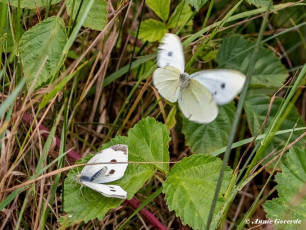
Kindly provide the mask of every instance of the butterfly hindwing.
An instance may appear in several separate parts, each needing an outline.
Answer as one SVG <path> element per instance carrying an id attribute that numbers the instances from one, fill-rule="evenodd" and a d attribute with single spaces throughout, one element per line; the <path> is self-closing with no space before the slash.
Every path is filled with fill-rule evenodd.
<path id="1" fill-rule="evenodd" d="M 158 50 L 159 48 L 157 59 L 157 63 L 158 67 L 160 67 L 171 66 L 177 68 L 182 74 L 184 71 L 185 64 L 184 57 L 183 48 L 180 40 L 177 35 L 173 34 L 167 33 L 163 38 L 160 44 Z"/>
<path id="2" fill-rule="evenodd" d="M 181 90 L 180 95 L 178 99 L 179 107 L 180 105 L 181 110 L 185 117 L 192 121 L 200 123 L 208 123 L 212 121 L 217 117 L 218 113 L 218 108 L 210 92 L 200 83 L 194 79 L 190 79 L 189 85 Z"/>
<path id="3" fill-rule="evenodd" d="M 239 94 L 243 87 L 245 80 L 245 75 L 238 71 L 232 70 L 225 70 L 221 69 L 219 70 L 208 70 L 197 72 L 191 75 L 191 78 L 196 80 L 202 84 L 202 85 L 209 90 L 217 104 L 222 105 L 230 102 Z"/>
<path id="4" fill-rule="evenodd" d="M 163 68 L 158 68 L 154 71 L 153 76 L 153 83 L 155 87 L 156 87 L 160 95 L 172 103 L 177 101 L 179 94 L 180 91 L 179 82 L 180 71 L 176 68 L 171 66 L 167 66 Z"/>
<path id="5" fill-rule="evenodd" d="M 123 199 L 126 199 L 128 193 L 119 186 L 115 185 L 110 185 L 100 184 L 89 182 L 82 181 L 81 183 L 87 187 L 98 192 L 107 197 L 111 197 Z"/>

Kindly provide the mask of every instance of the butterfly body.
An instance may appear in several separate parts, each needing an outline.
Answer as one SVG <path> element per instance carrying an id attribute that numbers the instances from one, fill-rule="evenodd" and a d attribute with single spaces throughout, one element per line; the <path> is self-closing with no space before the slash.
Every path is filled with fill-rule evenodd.
<path id="1" fill-rule="evenodd" d="M 187 87 L 190 83 L 190 79 L 191 79 L 189 74 L 185 72 L 181 74 L 180 75 L 180 79 L 179 77 L 180 81 L 180 87 L 183 88 Z"/>
<path id="2" fill-rule="evenodd" d="M 208 123 L 214 120 L 218 114 L 218 105 L 223 105 L 233 100 L 242 89 L 245 81 L 245 77 L 241 72 L 234 70 L 209 70 L 197 72 L 190 75 L 184 71 L 184 65 L 185 65 L 183 49 L 182 45 L 179 39 L 176 35 L 167 33 L 163 38 L 159 48 L 157 59 L 158 68 L 153 72 L 153 83 L 162 97 L 173 103 L 178 102 L 180 108 L 185 117 L 192 121 L 199 123 Z"/>
<path id="3" fill-rule="evenodd" d="M 124 176 L 125 171 L 128 165 L 128 149 L 127 145 L 119 145 L 115 145 L 103 150 L 90 159 L 87 163 L 89 163 L 82 170 L 79 176 L 79 182 L 87 187 L 92 189 L 98 192 L 107 197 L 113 197 L 122 199 L 126 199 L 127 192 L 117 185 L 113 185 L 103 184 L 117 180 Z"/>

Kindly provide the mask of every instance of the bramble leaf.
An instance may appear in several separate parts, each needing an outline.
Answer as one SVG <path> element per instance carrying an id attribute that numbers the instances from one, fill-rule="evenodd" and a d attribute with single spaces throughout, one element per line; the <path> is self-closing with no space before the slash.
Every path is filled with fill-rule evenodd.
<path id="1" fill-rule="evenodd" d="M 270 102 L 270 97 L 263 95 L 254 95 L 247 97 L 244 106 L 246 112 L 248 124 L 251 132 L 253 136 L 257 134 L 261 126 L 264 121 L 268 111 Z M 295 106 L 292 106 L 292 108 L 284 121 L 283 120 L 278 130 L 294 129 L 300 127 L 305 127 L 305 124 L 302 118 L 299 114 Z M 283 134 L 274 136 L 272 141 L 266 151 L 266 155 L 272 152 L 273 150 L 283 148 L 291 134 L 290 133 Z M 272 105 L 270 115 L 267 123 L 264 128 L 262 132 L 264 133 L 267 129 L 270 123 L 274 118 L 277 112 L 284 100 L 283 98 L 276 98 Z M 301 135 L 303 134 L 303 129 L 298 131 L 294 131 L 289 142 L 289 143 L 297 139 Z M 296 146 L 302 146 L 305 138 L 296 143 Z"/>
<path id="2" fill-rule="evenodd" d="M 306 226 L 306 198 L 305 194 L 306 182 L 306 149 L 300 149 L 296 147 L 291 148 L 282 161 L 281 168 L 282 172 L 277 174 L 275 177 L 277 184 L 278 198 L 273 199 L 264 203 L 263 206 L 268 218 L 272 220 L 301 220 L 300 224 L 274 224 L 275 229 L 296 229 L 301 226 Z"/>
<path id="3" fill-rule="evenodd" d="M 217 55 L 217 61 L 220 68 L 234 69 L 238 70 L 247 75 L 247 73 L 252 56 L 253 51 L 255 46 L 255 43 L 242 37 L 241 35 L 236 35 L 229 38 L 224 39 L 224 40 Z M 261 47 L 256 57 L 255 66 L 252 78 L 251 85 L 254 86 L 267 87 L 271 87 L 278 88 L 282 86 L 284 82 L 288 75 L 288 71 L 287 71 L 273 51 L 263 47 Z"/>
<path id="4" fill-rule="evenodd" d="M 83 24 L 84 27 L 87 27 L 95 30 L 99 30 L 99 31 L 103 30 L 106 24 L 107 20 L 107 2 L 104 0 L 95 0 Z M 71 13 L 73 1 L 75 1 L 72 17 L 75 19 L 77 13 L 80 6 L 82 0 L 65 0 L 68 14 L 71 16 Z M 84 11 L 86 7 L 87 3 L 87 1 L 83 1 L 77 20 L 79 22 L 80 18 Z"/>
<path id="5" fill-rule="evenodd" d="M 229 135 L 231 128 L 235 111 L 236 109 L 233 102 L 219 108 L 219 113 L 216 119 L 212 122 L 208 124 L 200 124 L 190 121 L 184 117 L 183 122 L 183 127 L 182 132 L 184 133 L 186 141 L 186 145 L 188 145 L 193 153 L 202 153 L 209 154 L 214 151 L 226 145 L 228 141 Z"/>
<path id="6" fill-rule="evenodd" d="M 20 0 L 20 8 L 35 9 L 37 6 L 38 8 L 47 6 L 47 4 L 51 3 L 52 5 L 57 3 L 61 1 L 59 0 L 54 0 L 50 1 L 42 0 Z M 19 0 L 0 0 L 0 2 L 5 3 L 9 2 L 10 5 L 16 7 L 18 7 L 18 4 Z"/>
<path id="7" fill-rule="evenodd" d="M 139 38 L 145 40 L 152 42 L 155 41 L 159 41 L 163 38 L 164 34 L 168 32 L 166 25 L 159 21 L 153 19 L 150 19 L 143 21 L 140 26 L 139 37 Z"/>
<path id="8" fill-rule="evenodd" d="M 34 78 L 39 74 L 36 81 L 35 88 L 37 88 L 47 81 L 55 74 L 56 68 L 59 64 L 62 55 L 63 49 L 66 43 L 67 39 L 64 21 L 63 22 L 62 18 L 53 16 L 42 21 L 37 24 L 22 35 L 19 45 L 19 49 L 20 57 L 23 67 L 23 71 L 29 85 L 33 82 Z"/>
<path id="9" fill-rule="evenodd" d="M 170 0 L 146 0 L 146 3 L 155 13 L 157 15 L 165 22 L 168 18 L 169 16 Z"/>
<path id="10" fill-rule="evenodd" d="M 247 0 L 249 3 L 254 5 L 258 7 L 267 7 L 269 6 L 269 2 L 271 1 L 268 0 Z M 273 7 L 273 3 L 271 7 L 272 9 Z"/>
<path id="11" fill-rule="evenodd" d="M 184 224 L 188 224 L 194 229 L 205 229 L 206 223 L 213 198 L 219 175 L 222 165 L 222 161 L 218 158 L 205 155 L 192 155 L 192 156 L 184 158 L 172 168 L 167 176 L 167 180 L 163 183 L 163 190 L 169 209 L 175 211 L 177 216 L 179 216 Z M 228 166 L 224 173 L 224 177 L 214 214 L 220 211 L 221 208 L 225 201 L 223 196 L 230 182 L 232 171 Z M 211 226 L 212 230 L 216 228 L 216 226 Z"/>
<path id="12" fill-rule="evenodd" d="M 167 25 L 168 28 L 175 28 L 179 27 L 184 26 L 187 21 L 191 16 L 193 13 L 190 6 L 184 1 L 180 1 L 180 2 L 176 7 L 174 11 L 170 17 L 168 22 Z M 192 20 L 191 20 L 186 24 L 188 25 L 192 25 Z"/>
<path id="13" fill-rule="evenodd" d="M 199 11 L 199 9 L 208 1 L 206 0 L 186 0 L 186 2 L 187 2 L 192 6 L 198 11 Z"/>

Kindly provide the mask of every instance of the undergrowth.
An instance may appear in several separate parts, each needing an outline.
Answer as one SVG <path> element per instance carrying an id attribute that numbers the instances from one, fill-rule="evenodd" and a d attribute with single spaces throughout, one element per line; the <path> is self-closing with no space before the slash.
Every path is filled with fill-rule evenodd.
<path id="1" fill-rule="evenodd" d="M 53 229 L 57 228 L 108 229 L 247 229 L 306 229 L 306 172 L 305 129 L 306 108 L 305 75 L 305 36 L 305 1 L 273 1 L 271 5 L 269 0 L 228 1 L 186 0 L 107 1 L 103 0 L 37 0 L 0 0 L 0 78 L 1 82 L 0 129 L 0 229 Z M 219 108 L 219 116 L 210 124 L 200 124 L 190 121 L 182 115 L 176 104 L 168 102 L 159 95 L 152 82 L 152 74 L 156 67 L 156 55 L 161 38 L 168 32 L 177 34 L 182 39 L 187 71 L 191 73 L 201 70 L 222 68 L 239 70 L 246 75 L 248 83 L 241 94 L 232 102 Z M 129 148 L 129 164 L 124 177 L 115 183 L 127 191 L 127 201 L 104 197 L 95 191 L 80 186 L 74 179 L 82 168 L 71 166 L 76 162 L 84 165 L 94 153 L 116 144 L 126 144 Z"/>

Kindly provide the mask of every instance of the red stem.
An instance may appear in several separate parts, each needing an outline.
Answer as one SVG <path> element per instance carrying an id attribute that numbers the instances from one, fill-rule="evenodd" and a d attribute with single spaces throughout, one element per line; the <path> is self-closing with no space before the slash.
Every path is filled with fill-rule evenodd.
<path id="1" fill-rule="evenodd" d="M 154 227 L 158 229 L 165 230 L 167 230 L 167 228 L 150 212 L 147 209 L 143 208 L 139 211 L 148 221 Z M 67 154 L 68 158 L 69 156 L 69 161 L 72 163 L 81 158 L 80 154 L 72 149 L 71 148 Z M 126 202 L 124 202 L 133 208 L 136 209 L 140 206 L 140 202 L 134 197 L 130 200 L 126 200 Z M 33 117 L 28 113 L 26 111 L 23 116 L 23 120 L 27 122 L 27 123 L 31 125 L 34 121 Z M 44 131 L 42 135 L 47 138 L 49 134 L 49 130 L 44 126 L 43 125 L 39 125 L 39 130 Z M 59 149 L 60 147 L 61 140 L 56 135 L 55 137 L 56 141 L 56 145 Z M 36 124 L 34 122 L 33 126 L 35 130 Z"/>

